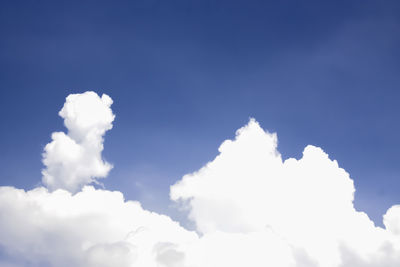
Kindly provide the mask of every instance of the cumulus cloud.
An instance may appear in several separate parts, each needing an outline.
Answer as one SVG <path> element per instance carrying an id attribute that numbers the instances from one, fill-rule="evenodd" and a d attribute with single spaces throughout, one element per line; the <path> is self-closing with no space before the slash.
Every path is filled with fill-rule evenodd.
<path id="1" fill-rule="evenodd" d="M 385 224 L 388 230 L 376 227 L 366 214 L 355 210 L 353 203 L 355 189 L 349 174 L 344 170 L 321 149 L 313 146 L 308 146 L 304 149 L 302 158 L 298 160 L 291 158 L 283 161 L 277 147 L 277 136 L 264 131 L 255 120 L 251 119 L 248 125 L 238 130 L 235 140 L 226 140 L 219 148 L 220 154 L 212 161 L 198 171 L 187 175 L 171 187 L 171 198 L 182 203 L 189 211 L 189 218 L 195 222 L 198 231 L 206 236 L 214 232 L 260 234 L 269 229 L 283 240 L 291 247 L 294 266 L 355 266 L 353 260 L 347 263 L 351 257 L 367 261 L 381 254 L 386 257 L 385 248 L 389 247 L 393 253 L 400 256 L 399 243 L 400 239 L 394 235 L 399 225 L 398 217 L 399 211 L 391 208 L 385 216 Z M 274 262 L 280 266 L 288 266 L 279 261 Z"/>
<path id="2" fill-rule="evenodd" d="M 59 114 L 64 119 L 64 123 L 68 131 L 66 135 L 64 132 L 54 132 L 52 135 L 52 142 L 46 145 L 43 154 L 43 163 L 46 167 L 42 171 L 43 176 L 42 181 L 46 186 L 52 190 L 60 188 L 75 192 L 85 185 L 96 181 L 96 178 L 105 178 L 113 166 L 103 160 L 101 154 L 103 147 L 103 137 L 106 131 L 111 129 L 114 116 L 110 107 L 113 102 L 109 96 L 104 94 L 100 97 L 95 92 L 87 92 L 82 94 L 73 94 L 68 96 L 64 105 Z"/>
<path id="3" fill-rule="evenodd" d="M 69 133 L 54 133 L 52 142 L 45 147 L 44 160 L 45 167 L 43 181 L 48 188 L 40 187 L 27 191 L 9 187 L 0 187 L 0 266 L 81 266 L 200 267 L 241 266 L 314 267 L 389 267 L 400 266 L 400 206 L 392 206 L 384 216 L 384 228 L 376 227 L 365 213 L 355 210 L 353 203 L 355 188 L 349 174 L 344 170 L 320 148 L 312 146 L 305 147 L 302 158 L 283 160 L 277 148 L 277 135 L 266 132 L 253 118 L 248 124 L 237 131 L 235 139 L 224 141 L 220 147 L 218 156 L 196 172 L 186 175 L 170 188 L 170 198 L 189 210 L 189 219 L 196 224 L 196 232 L 186 230 L 169 217 L 143 209 L 138 201 L 126 201 L 121 192 L 96 189 L 87 185 L 97 177 L 105 177 L 111 167 L 101 159 L 104 133 L 111 128 L 114 117 L 110 108 L 112 100 L 104 94 L 101 98 L 94 93 L 88 93 L 69 96 L 60 112 Z"/>
<path id="4" fill-rule="evenodd" d="M 182 244 L 196 238 L 195 234 L 184 229 L 168 217 L 144 210 L 138 202 L 124 201 L 122 193 L 95 189 L 89 186 L 74 195 L 64 190 L 57 190 L 51 193 L 46 188 L 37 188 L 28 192 L 10 187 L 0 187 L 0 245 L 5 248 L 6 252 L 27 265 L 32 266 L 132 266 L 133 262 L 140 266 L 157 266 L 154 254 L 157 250 L 157 245 L 168 242 L 172 244 Z M 172 246 L 171 251 L 178 250 Z"/>

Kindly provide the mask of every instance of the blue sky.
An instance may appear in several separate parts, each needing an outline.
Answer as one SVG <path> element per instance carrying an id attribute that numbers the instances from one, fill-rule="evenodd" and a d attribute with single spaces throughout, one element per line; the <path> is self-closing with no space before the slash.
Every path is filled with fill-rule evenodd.
<path id="1" fill-rule="evenodd" d="M 104 157 L 115 166 L 104 183 L 106 188 L 122 191 L 128 199 L 139 199 L 145 207 L 155 211 L 173 213 L 168 197 L 169 187 L 183 175 L 196 170 L 215 157 L 220 142 L 234 136 L 234 132 L 248 121 L 249 117 L 255 117 L 265 129 L 278 133 L 280 151 L 284 158 L 299 157 L 307 144 L 319 146 L 349 172 L 356 185 L 355 207 L 365 211 L 380 225 L 383 212 L 392 205 L 400 202 L 399 126 L 400 44 L 400 4 L 396 1 L 279 1 L 172 1 L 142 0 L 113 3 L 106 1 L 3 1 L 0 5 L 0 111 L 2 115 L 0 184 L 30 189 L 41 181 L 41 154 L 53 131 L 65 129 L 57 114 L 68 94 L 90 90 L 110 95 L 114 101 L 112 108 L 116 116 L 113 130 L 106 134 Z"/>

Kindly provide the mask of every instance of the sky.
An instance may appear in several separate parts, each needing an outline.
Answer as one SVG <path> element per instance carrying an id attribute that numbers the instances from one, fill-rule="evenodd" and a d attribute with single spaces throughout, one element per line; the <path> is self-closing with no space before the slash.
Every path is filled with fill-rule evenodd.
<path id="1" fill-rule="evenodd" d="M 399 4 L 395 1 L 334 1 L 330 2 L 308 1 L 179 1 L 142 0 L 113 3 L 102 1 L 57 2 L 51 1 L 2 1 L 0 12 L 0 75 L 2 126 L 0 137 L 1 156 L 0 183 L 30 189 L 39 182 L 42 165 L 40 155 L 53 130 L 63 130 L 63 125 L 57 114 L 68 94 L 92 90 L 110 95 L 114 99 L 115 125 L 106 140 L 105 157 L 116 166 L 105 183 L 110 188 L 121 190 L 132 199 L 141 199 L 146 206 L 165 212 L 169 185 L 188 172 L 193 171 L 216 156 L 219 143 L 229 137 L 251 117 L 255 117 L 266 130 L 279 133 L 279 148 L 284 158 L 299 156 L 306 145 L 311 144 L 321 146 L 349 172 L 357 185 L 355 205 L 366 212 L 380 225 L 383 212 L 393 204 L 400 202 L 398 151 L 400 147 L 398 117 L 400 113 L 399 98 Z"/>
<path id="2" fill-rule="evenodd" d="M 139 200 L 144 209 L 167 215 L 190 229 L 197 229 L 190 221 L 202 226 L 203 218 L 192 210 L 189 220 L 176 202 L 170 200 L 170 186 L 181 180 L 184 175 L 197 171 L 221 153 L 218 148 L 225 139 L 235 139 L 235 132 L 254 118 L 267 133 L 277 133 L 278 150 L 283 160 L 290 158 L 301 159 L 306 145 L 318 146 L 350 174 L 355 186 L 354 208 L 366 212 L 376 225 L 384 227 L 382 217 L 392 205 L 400 203 L 399 125 L 400 45 L 400 3 L 396 1 L 239 1 L 179 0 L 173 1 L 140 0 L 115 2 L 103 1 L 1 1 L 0 9 L 0 106 L 2 130 L 0 134 L 0 185 L 30 190 L 42 186 L 52 189 L 62 188 L 74 191 L 93 180 L 91 174 L 72 187 L 43 180 L 42 170 L 51 165 L 44 164 L 46 144 L 52 143 L 51 133 L 68 131 L 58 113 L 63 108 L 67 96 L 92 91 L 112 98 L 112 129 L 104 130 L 104 151 L 96 149 L 87 154 L 114 167 L 95 174 L 104 177 L 94 187 L 120 191 L 127 200 Z M 56 178 L 68 174 L 49 171 Z"/>

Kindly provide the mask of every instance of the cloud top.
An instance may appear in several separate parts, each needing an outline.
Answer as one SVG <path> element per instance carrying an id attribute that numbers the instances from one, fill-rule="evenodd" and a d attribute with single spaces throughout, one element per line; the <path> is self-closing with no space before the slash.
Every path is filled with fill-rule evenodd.
<path id="1" fill-rule="evenodd" d="M 103 147 L 103 137 L 106 131 L 110 130 L 115 116 L 112 112 L 111 107 L 113 101 L 108 95 L 104 94 L 100 97 L 95 92 L 86 92 L 82 94 L 73 94 L 68 96 L 64 105 L 59 114 L 63 119 L 68 132 L 54 132 L 52 135 L 52 141 L 45 146 L 43 156 L 43 163 L 45 167 L 42 171 L 43 176 L 42 181 L 49 189 L 53 190 L 62 188 L 74 192 L 78 191 L 83 186 L 97 181 L 96 178 L 105 178 L 113 166 L 103 160 L 101 154 Z"/>

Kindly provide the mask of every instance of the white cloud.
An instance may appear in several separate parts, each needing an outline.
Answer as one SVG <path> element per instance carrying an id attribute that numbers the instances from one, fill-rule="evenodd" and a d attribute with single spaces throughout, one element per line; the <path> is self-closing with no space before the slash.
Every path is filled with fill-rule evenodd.
<path id="1" fill-rule="evenodd" d="M 59 114 L 64 120 L 68 133 L 56 132 L 52 134 L 53 141 L 45 146 L 43 157 L 43 163 L 46 167 L 42 172 L 43 176 L 42 181 L 47 187 L 53 190 L 60 188 L 75 192 L 85 185 L 96 181 L 96 178 L 105 178 L 112 167 L 109 163 L 103 161 L 101 155 L 103 148 L 103 137 L 106 131 L 111 129 L 114 116 L 110 107 L 113 101 L 109 96 L 103 94 L 101 98 L 95 92 L 87 92 L 82 94 L 73 94 L 68 96 L 64 105 Z"/>
<path id="2" fill-rule="evenodd" d="M 308 266 L 312 263 L 316 266 L 352 266 L 344 262 L 343 254 L 346 247 L 346 255 L 355 255 L 367 260 L 383 252 L 383 248 L 389 244 L 396 255 L 400 255 L 399 238 L 394 236 L 400 226 L 397 214 L 392 209 L 384 218 L 389 231 L 374 226 L 373 222 L 364 213 L 356 211 L 353 206 L 354 186 L 349 174 L 339 167 L 337 162 L 329 159 L 328 155 L 319 148 L 308 145 L 304 150 L 302 158 L 298 160 L 291 158 L 283 161 L 277 149 L 277 136 L 264 131 L 253 118 L 249 124 L 237 131 L 236 140 L 226 140 L 219 148 L 220 154 L 211 162 L 198 171 L 184 176 L 181 180 L 171 187 L 171 198 L 176 201 L 181 201 L 184 206 L 189 209 L 189 216 L 195 223 L 199 232 L 206 236 L 216 232 L 250 234 L 257 233 L 261 235 L 268 228 L 287 243 L 292 249 L 292 256 L 297 265 L 301 267 L 301 262 L 308 262 L 303 266 Z M 279 259 L 275 262 L 280 266 L 287 266 L 282 264 Z M 248 249 L 254 249 L 259 246 L 255 244 Z"/>
<path id="3" fill-rule="evenodd" d="M 395 205 L 390 208 L 384 216 L 384 221 L 383 221 L 385 226 L 391 233 L 400 237 L 400 205 Z"/>
<path id="4" fill-rule="evenodd" d="M 131 266 L 132 263 L 136 263 L 140 266 L 156 266 L 154 251 L 156 245 L 168 242 L 172 244 L 183 244 L 197 237 L 195 233 L 187 231 L 174 222 L 169 217 L 144 210 L 138 202 L 129 201 L 125 202 L 121 193 L 102 190 L 96 190 L 92 187 L 86 187 L 80 192 L 74 195 L 64 190 L 57 190 L 51 193 L 46 188 L 37 188 L 28 192 L 10 187 L 0 187 L 0 245 L 6 249 L 8 253 L 35 266 L 39 266 L 43 263 L 52 266 Z"/>
<path id="5" fill-rule="evenodd" d="M 249 124 L 238 130 L 235 140 L 226 140 L 219 148 L 220 154 L 212 161 L 198 171 L 187 175 L 171 187 L 170 198 L 181 203 L 189 210 L 189 218 L 195 222 L 198 233 L 186 230 L 167 216 L 144 210 L 138 202 L 124 200 L 122 193 L 96 189 L 86 185 L 98 177 L 105 177 L 111 167 L 101 159 L 104 133 L 111 128 L 114 117 L 110 108 L 112 100 L 107 96 L 98 97 L 94 92 L 69 96 L 60 114 L 64 119 L 69 134 L 54 133 L 52 142 L 46 146 L 44 156 L 44 183 L 51 190 L 41 187 L 26 191 L 10 187 L 0 187 L 0 254 L 0 266 L 78 266 L 203 267 L 238 266 L 317 267 L 389 267 L 400 266 L 400 206 L 393 206 L 384 217 L 385 228 L 376 227 L 366 214 L 355 210 L 353 205 L 354 185 L 348 174 L 320 148 L 309 146 L 305 148 L 301 159 L 291 159 L 283 160 L 277 149 L 277 136 L 264 131 L 254 119 L 250 120 Z"/>

